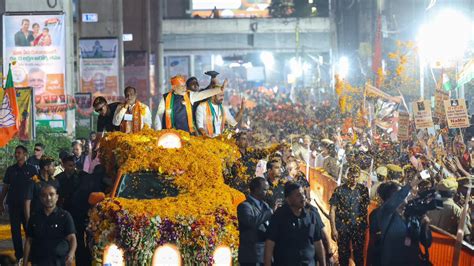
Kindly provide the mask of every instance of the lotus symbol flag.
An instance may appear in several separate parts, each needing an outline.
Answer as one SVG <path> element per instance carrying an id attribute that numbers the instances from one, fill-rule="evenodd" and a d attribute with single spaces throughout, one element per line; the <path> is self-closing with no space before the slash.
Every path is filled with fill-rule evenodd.
<path id="1" fill-rule="evenodd" d="M 9 68 L 3 96 L 1 100 L 0 111 L 0 147 L 3 147 L 9 143 L 14 137 L 17 133 L 19 128 L 19 110 L 16 97 L 16 92 L 14 87 L 11 68 L 11 63 Z"/>
<path id="2" fill-rule="evenodd" d="M 12 112 L 12 108 L 10 104 L 9 96 L 7 93 L 4 98 L 2 103 L 0 107 L 0 128 L 5 128 L 9 127 L 14 126 L 16 122 L 16 118 Z"/>

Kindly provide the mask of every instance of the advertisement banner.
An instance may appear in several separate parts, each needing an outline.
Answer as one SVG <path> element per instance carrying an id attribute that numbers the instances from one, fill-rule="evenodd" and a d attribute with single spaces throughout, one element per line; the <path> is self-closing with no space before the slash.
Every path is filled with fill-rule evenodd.
<path id="1" fill-rule="evenodd" d="M 432 118 L 431 105 L 431 101 L 427 100 L 423 100 L 425 101 L 421 101 L 413 102 L 413 109 L 414 115 L 415 125 L 417 129 L 423 129 L 435 127 L 434 126 Z"/>
<path id="2" fill-rule="evenodd" d="M 15 87 L 31 87 L 35 98 L 36 108 L 36 120 L 38 124 L 61 129 L 65 129 L 65 119 L 67 107 L 67 99 L 65 91 L 65 24 L 64 15 L 60 14 L 54 15 L 3 15 L 3 46 L 4 58 L 3 65 L 4 69 L 8 69 L 8 64 L 13 62 L 12 69 L 13 79 Z"/>
<path id="3" fill-rule="evenodd" d="M 399 114 L 398 121 L 398 140 L 401 141 L 405 141 L 410 139 L 409 131 L 410 125 L 410 116 L 409 114 L 404 112 L 400 112 Z"/>
<path id="4" fill-rule="evenodd" d="M 130 86 L 135 87 L 137 91 L 137 99 L 145 104 L 149 105 L 150 95 L 150 90 L 147 86 L 147 82 L 149 77 L 149 72 L 147 68 L 147 55 L 145 51 L 126 51 L 124 57 L 125 58 L 124 65 L 124 83 L 125 87 Z"/>
<path id="5" fill-rule="evenodd" d="M 74 98 L 75 98 L 76 108 L 76 127 L 81 126 L 81 127 L 85 127 L 89 129 L 91 128 L 91 117 L 93 112 L 92 105 L 92 95 L 89 91 L 89 93 L 75 93 Z"/>
<path id="6" fill-rule="evenodd" d="M 444 103 L 444 107 L 446 111 L 446 118 L 448 123 L 448 127 L 451 128 L 466 128 L 470 126 L 469 119 L 466 106 L 466 101 L 463 99 L 452 99 L 450 100 L 445 100 Z"/>
<path id="7" fill-rule="evenodd" d="M 436 89 L 434 96 L 435 100 L 435 104 L 434 111 L 436 117 L 442 120 L 444 120 L 446 116 L 445 117 L 444 101 L 449 100 L 449 93 L 441 89 Z"/>
<path id="8" fill-rule="evenodd" d="M 34 120 L 33 117 L 34 113 L 33 111 L 34 109 L 33 92 L 32 88 L 15 88 L 16 91 L 17 103 L 21 116 L 20 121 L 20 127 L 18 133 L 18 138 L 22 141 L 28 141 L 33 139 L 35 134 L 34 133 L 34 129 L 33 124 Z M 3 99 L 5 90 L 0 89 L 0 99 Z"/>
<path id="9" fill-rule="evenodd" d="M 119 71 L 118 48 L 118 39 L 115 38 L 111 39 L 82 39 L 79 41 L 80 53 L 80 62 L 79 66 L 80 78 L 80 91 L 84 93 L 91 93 L 95 97 L 100 95 L 110 99 L 120 95 L 119 86 Z"/>

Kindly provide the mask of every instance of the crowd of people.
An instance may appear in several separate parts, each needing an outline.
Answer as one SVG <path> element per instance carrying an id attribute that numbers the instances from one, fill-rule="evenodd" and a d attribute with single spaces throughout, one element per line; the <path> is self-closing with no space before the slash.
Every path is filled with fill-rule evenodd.
<path id="1" fill-rule="evenodd" d="M 430 224 L 452 235 L 457 235 L 459 225 L 463 225 L 464 241 L 471 242 L 472 197 L 468 194 L 471 173 L 474 169 L 474 142 L 468 141 L 455 131 L 441 128 L 434 136 L 423 130 L 415 130 L 411 141 L 397 142 L 382 130 L 346 127 L 350 114 L 342 114 L 329 102 L 316 104 L 309 95 L 260 90 L 238 92 L 226 89 L 227 81 L 222 83 L 214 76 L 207 88 L 201 89 L 196 78 L 185 79 L 179 75 L 171 79 L 171 90 L 162 97 L 154 120 L 150 108 L 136 99 L 137 91 L 132 87 L 124 88 L 125 102 L 108 104 L 104 97 L 96 97 L 92 105 L 98 114 L 97 133 L 91 133 L 89 140 L 79 140 L 72 142 L 71 151 L 64 151 L 59 155 L 61 164 L 56 166 L 53 159 L 44 155 L 44 146 L 39 143 L 35 145 L 34 154 L 28 159 L 26 147 L 18 146 L 15 152 L 16 164 L 8 168 L 1 200 L 8 194 L 7 200 L 16 258 L 38 262 L 54 260 L 71 261 L 74 257 L 77 265 L 90 265 L 90 255 L 84 240 L 89 205 L 87 196 L 92 192 L 103 191 L 111 183 L 100 163 L 100 137 L 109 132 L 135 133 L 147 127 L 159 130 L 173 128 L 208 137 L 216 137 L 231 129 L 242 157 L 236 164 L 223 171 L 227 183 L 247 194 L 247 200 L 238 206 L 240 240 L 238 260 L 241 265 L 324 265 L 334 263 L 337 256 L 339 265 L 348 265 L 351 257 L 356 265 L 428 265 L 428 253 L 420 250 L 420 243 L 428 249 L 431 243 Z M 302 164 L 320 169 L 338 185 L 328 203 L 331 207 L 327 213 L 315 203 L 308 179 L 300 169 Z M 20 232 L 22 223 L 27 233 L 27 240 L 23 250 Z M 40 229 L 53 223 L 61 225 L 52 233 Z M 229 106 L 222 104 L 227 100 L 238 95 L 238 100 Z M 461 220 L 463 208 L 467 204 L 469 210 L 465 220 Z M 369 231 L 368 252 L 364 253 L 367 229 Z M 52 249 L 40 244 L 45 241 L 60 248 Z M 256 105 L 249 108 L 245 101 L 252 101 Z M 337 249 L 331 245 L 331 241 L 337 242 Z M 325 215 L 330 223 L 323 223 Z"/>

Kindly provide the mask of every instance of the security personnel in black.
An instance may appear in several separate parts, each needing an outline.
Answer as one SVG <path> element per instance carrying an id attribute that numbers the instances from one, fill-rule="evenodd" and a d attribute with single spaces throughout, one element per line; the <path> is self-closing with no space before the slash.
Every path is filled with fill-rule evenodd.
<path id="1" fill-rule="evenodd" d="M 91 178 L 92 177 L 83 171 L 79 171 L 75 168 L 74 157 L 72 156 L 68 156 L 63 160 L 64 172 L 58 175 L 57 177 L 60 186 L 59 193 L 59 206 L 70 213 L 73 219 L 76 230 L 77 245 L 76 262 L 77 265 L 91 265 L 91 257 L 84 241 L 84 235 L 86 226 L 88 206 L 84 207 L 84 201 L 87 203 L 88 194 L 84 197 L 86 191 L 88 190 L 88 184 Z"/>
<path id="2" fill-rule="evenodd" d="M 322 240 L 322 236 L 320 220 L 315 211 L 305 208 L 306 202 L 304 189 L 298 183 L 288 182 L 285 185 L 285 204 L 277 210 L 271 219 L 267 234 L 265 245 L 264 265 L 267 266 L 273 265 L 278 266 L 315 266 L 315 257 L 321 266 L 326 265 L 325 256 L 325 252 Z"/>
<path id="3" fill-rule="evenodd" d="M 43 210 L 32 215 L 28 223 L 25 246 L 25 252 L 23 266 L 28 265 L 29 260 L 34 265 L 71 265 L 74 260 L 77 242 L 76 240 L 74 224 L 71 215 L 66 211 L 56 206 L 58 199 L 57 191 L 55 187 L 49 184 L 42 187 L 40 196 L 43 206 Z"/>
<path id="4" fill-rule="evenodd" d="M 37 175 L 37 169 L 33 166 L 26 163 L 28 153 L 27 148 L 22 145 L 18 145 L 15 150 L 15 158 L 17 163 L 7 168 L 3 181 L 4 182 L 2 193 L 0 197 L 0 212 L 3 213 L 4 209 L 3 202 L 8 191 L 7 202 L 11 229 L 12 239 L 15 252 L 15 256 L 18 261 L 23 257 L 23 249 L 21 233 L 21 224 L 23 224 L 23 228 L 26 229 L 26 223 L 24 209 L 24 204 L 25 196 L 29 181 L 33 176 Z"/>
<path id="5" fill-rule="evenodd" d="M 29 183 L 27 192 L 25 196 L 25 215 L 27 224 L 29 219 L 33 213 L 40 212 L 43 208 L 41 203 L 40 196 L 41 188 L 48 184 L 53 185 L 57 190 L 59 187 L 59 183 L 56 179 L 52 178 L 55 171 L 54 159 L 50 157 L 43 155 L 39 161 L 40 172 L 38 176 L 34 177 Z"/>

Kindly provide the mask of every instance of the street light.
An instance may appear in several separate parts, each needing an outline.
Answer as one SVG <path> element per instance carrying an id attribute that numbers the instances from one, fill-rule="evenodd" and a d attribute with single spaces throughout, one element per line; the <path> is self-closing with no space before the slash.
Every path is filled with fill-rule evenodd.
<path id="1" fill-rule="evenodd" d="M 349 70 L 349 59 L 345 56 L 341 56 L 343 57 L 340 57 L 338 65 L 338 72 L 339 76 L 343 79 L 347 77 Z"/>
<path id="2" fill-rule="evenodd" d="M 417 39 L 420 55 L 422 57 L 429 63 L 448 63 L 462 58 L 469 44 L 473 28 L 472 21 L 465 16 L 461 12 L 451 9 L 446 9 L 441 11 L 425 24 L 421 26 Z"/>
<path id="3" fill-rule="evenodd" d="M 273 68 L 275 62 L 273 54 L 270 52 L 264 51 L 260 54 L 260 58 L 263 64 L 264 64 L 266 68 L 271 69 Z"/>

